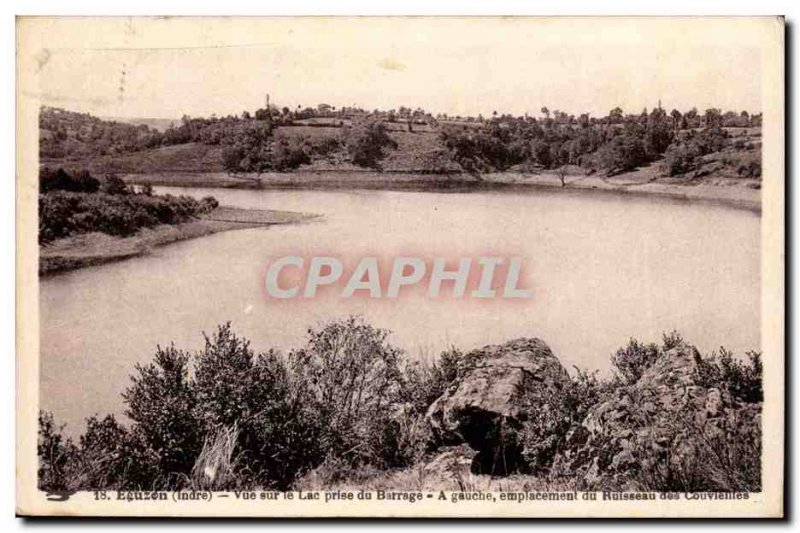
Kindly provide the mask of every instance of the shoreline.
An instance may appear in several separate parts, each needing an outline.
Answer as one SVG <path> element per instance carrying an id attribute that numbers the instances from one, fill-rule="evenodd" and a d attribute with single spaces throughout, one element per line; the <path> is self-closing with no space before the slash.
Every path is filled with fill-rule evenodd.
<path id="1" fill-rule="evenodd" d="M 352 189 L 453 191 L 519 189 L 524 190 L 546 189 L 554 191 L 591 191 L 714 203 L 761 213 L 761 192 L 757 181 L 706 178 L 691 180 L 653 176 L 652 171 L 647 168 L 610 177 L 595 175 L 566 175 L 564 187 L 555 172 L 537 174 L 508 172 L 484 174 L 478 179 L 466 174 L 429 174 L 409 172 L 389 172 L 341 170 L 316 170 L 287 173 L 265 173 L 260 176 L 234 177 L 224 173 L 179 173 L 129 174 L 121 176 L 126 182 L 134 184 L 149 183 L 156 186 L 251 189 L 306 189 L 329 190 Z"/>
<path id="2" fill-rule="evenodd" d="M 319 215 L 282 211 L 246 209 L 221 206 L 213 211 L 197 219 L 173 225 L 164 224 L 140 230 L 130 237 L 118 237 L 98 232 L 76 235 L 57 240 L 46 246 L 40 246 L 39 263 L 38 271 L 40 278 L 53 276 L 61 273 L 147 255 L 153 248 L 222 232 L 284 224 L 298 223 L 314 218 Z"/>

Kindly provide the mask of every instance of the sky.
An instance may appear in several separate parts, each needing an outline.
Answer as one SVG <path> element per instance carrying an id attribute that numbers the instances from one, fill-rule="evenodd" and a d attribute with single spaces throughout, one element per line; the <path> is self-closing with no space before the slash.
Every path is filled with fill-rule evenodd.
<path id="1" fill-rule="evenodd" d="M 776 36 L 774 19 L 522 18 L 333 18 L 193 18 L 23 19 L 18 27 L 19 53 L 32 55 L 38 85 L 22 88 L 44 104 L 111 117 L 166 118 L 236 114 L 263 106 L 266 93 L 277 106 L 354 105 L 368 109 L 389 109 L 403 106 L 456 115 L 503 113 L 539 115 L 543 106 L 576 114 L 604 115 L 616 106 L 633 113 L 662 104 L 663 108 L 687 110 L 693 107 L 756 112 L 762 109 L 761 69 L 767 42 Z"/>

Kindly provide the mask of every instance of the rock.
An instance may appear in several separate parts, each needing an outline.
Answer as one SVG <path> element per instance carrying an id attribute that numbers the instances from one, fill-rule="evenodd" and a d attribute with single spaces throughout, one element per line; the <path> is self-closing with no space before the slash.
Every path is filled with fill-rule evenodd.
<path id="1" fill-rule="evenodd" d="M 708 390 L 704 406 L 706 415 L 710 417 L 714 417 L 720 414 L 724 406 L 723 394 L 717 388 L 712 388 Z"/>
<path id="2" fill-rule="evenodd" d="M 573 428 L 568 435 L 580 435 L 580 439 L 568 437 L 554 461 L 552 472 L 559 476 L 576 477 L 578 488 L 585 489 L 641 490 L 634 482 L 643 468 L 659 467 L 648 474 L 685 476 L 688 468 L 703 468 L 703 457 L 713 457 L 717 451 L 709 448 L 721 443 L 729 443 L 740 431 L 745 439 L 760 433 L 758 415 L 761 407 L 740 403 L 726 390 L 704 387 L 696 382 L 699 355 L 694 347 L 682 343 L 660 355 L 635 384 L 621 386 L 610 393 L 609 397 L 590 408 L 578 429 Z"/>
<path id="3" fill-rule="evenodd" d="M 473 472 L 504 475 L 517 470 L 521 463 L 522 445 L 519 432 L 528 414 L 529 404 L 525 401 L 531 397 L 552 398 L 562 393 L 569 381 L 567 372 L 545 343 L 539 339 L 521 338 L 499 345 L 491 345 L 468 353 L 459 364 L 457 377 L 448 390 L 429 407 L 426 418 L 434 434 L 441 443 L 453 445 L 465 443 L 478 453 L 473 464 Z M 542 434 L 542 441 L 549 436 Z"/>
<path id="4" fill-rule="evenodd" d="M 477 453 L 465 444 L 457 446 L 445 447 L 439 450 L 438 454 L 424 464 L 422 468 L 426 477 L 444 481 L 445 482 L 453 478 L 463 477 L 470 473 L 472 468 L 472 464 Z"/>

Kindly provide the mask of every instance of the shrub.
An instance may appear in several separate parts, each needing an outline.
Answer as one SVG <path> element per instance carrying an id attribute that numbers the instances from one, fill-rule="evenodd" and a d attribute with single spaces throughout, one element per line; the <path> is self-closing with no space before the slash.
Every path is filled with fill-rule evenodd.
<path id="1" fill-rule="evenodd" d="M 696 168 L 697 161 L 700 155 L 700 152 L 695 145 L 679 143 L 670 145 L 664 156 L 664 163 L 667 172 L 670 176 L 674 176 L 686 173 Z"/>
<path id="2" fill-rule="evenodd" d="M 280 172 L 294 169 L 304 164 L 311 163 L 311 159 L 306 146 L 303 139 L 295 138 L 281 138 L 274 141 L 271 147 L 270 165 L 271 169 Z"/>
<path id="3" fill-rule="evenodd" d="M 37 456 L 39 461 L 37 474 L 38 486 L 41 490 L 53 492 L 70 490 L 72 481 L 69 471 L 70 464 L 77 451 L 73 443 L 62 435 L 63 427 L 57 427 L 51 413 L 40 411 L 38 415 L 38 431 Z"/>
<path id="4" fill-rule="evenodd" d="M 126 428 L 118 423 L 113 415 L 108 415 L 101 420 L 94 416 L 87 419 L 86 431 L 80 438 L 80 447 L 76 457 L 76 468 L 80 476 L 80 486 L 84 489 L 118 489 L 139 490 L 152 489 L 159 480 L 158 456 L 140 439 L 141 433 L 132 433 Z"/>
<path id="5" fill-rule="evenodd" d="M 752 160 L 745 163 L 740 164 L 737 168 L 737 174 L 744 178 L 754 179 L 761 178 L 762 170 L 762 165 L 760 160 Z"/>
<path id="6" fill-rule="evenodd" d="M 200 202 L 202 211 L 207 212 L 213 211 L 215 209 L 219 206 L 219 202 L 212 196 L 204 196 Z"/>
<path id="7" fill-rule="evenodd" d="M 629 171 L 649 161 L 647 157 L 644 143 L 641 138 L 633 135 L 620 135 L 612 138 L 611 141 L 601 146 L 596 153 L 595 159 L 599 168 L 603 169 L 611 173 L 619 173 Z"/>
<path id="8" fill-rule="evenodd" d="M 684 405 L 675 412 L 668 413 L 670 422 L 664 426 L 669 435 L 661 434 L 663 440 L 666 436 L 669 444 L 666 448 L 659 446 L 656 454 L 650 441 L 635 442 L 632 453 L 639 467 L 631 471 L 631 481 L 638 486 L 638 490 L 672 492 L 759 492 L 761 488 L 762 437 L 759 410 L 743 409 L 731 411 L 728 416 L 713 424 L 700 420 L 688 405 Z"/>
<path id="9" fill-rule="evenodd" d="M 315 442 L 318 432 L 305 391 L 294 386 L 284 362 L 274 353 L 254 355 L 247 340 L 238 338 L 227 324 L 220 327 L 212 337 L 206 337 L 205 349 L 197 354 L 194 387 L 197 399 L 197 418 L 201 421 L 205 434 L 215 434 L 223 428 L 238 428 L 237 449 L 249 471 L 246 475 L 253 476 L 265 483 L 285 489 L 300 471 L 322 459 Z"/>
<path id="10" fill-rule="evenodd" d="M 698 363 L 695 378 L 699 385 L 711 388 L 716 388 L 730 392 L 733 396 L 746 403 L 763 402 L 763 365 L 760 352 L 747 352 L 747 362 L 736 358 L 732 352 L 720 347 L 719 353 L 713 352 L 710 357 L 702 358 Z"/>
<path id="11" fill-rule="evenodd" d="M 548 473 L 556 454 L 564 449 L 570 430 L 582 423 L 591 407 L 606 399 L 619 384 L 598 378 L 597 372 L 590 372 L 575 367 L 575 374 L 563 390 L 540 390 L 535 394 L 529 391 L 523 399 L 527 408 L 525 420 L 520 431 L 523 460 L 528 471 L 540 474 Z"/>
<path id="12" fill-rule="evenodd" d="M 403 386 L 401 394 L 403 401 L 412 405 L 417 412 L 424 413 L 431 404 L 446 391 L 449 386 L 457 377 L 459 361 L 463 360 L 464 354 L 454 346 L 440 354 L 438 360 L 431 361 L 422 359 L 407 363 L 403 370 Z"/>
<path id="13" fill-rule="evenodd" d="M 641 343 L 632 338 L 626 347 L 618 349 L 615 354 L 611 356 L 611 361 L 619 377 L 626 383 L 631 384 L 636 382 L 641 377 L 645 370 L 651 366 L 656 360 L 660 354 L 659 347 L 653 343 L 647 344 Z"/>
<path id="14" fill-rule="evenodd" d="M 166 348 L 157 347 L 154 362 L 147 365 L 136 365 L 136 374 L 131 378 L 133 383 L 122 395 L 127 405 L 126 415 L 135 423 L 135 430 L 159 459 L 159 470 L 164 476 L 189 475 L 202 445 L 201 421 L 196 418 L 197 395 L 189 378 L 189 355 L 171 345 Z"/>
<path id="15" fill-rule="evenodd" d="M 307 346 L 290 354 L 292 367 L 298 381 L 297 386 L 310 391 L 321 426 L 320 445 L 326 455 L 341 457 L 353 463 L 381 463 L 386 460 L 383 430 L 392 416 L 393 404 L 397 403 L 402 387 L 400 368 L 401 351 L 387 342 L 388 331 L 375 328 L 356 316 L 334 321 L 319 329 L 309 329 Z"/>
<path id="16" fill-rule="evenodd" d="M 386 155 L 386 149 L 397 149 L 397 143 L 389 136 L 388 129 L 382 120 L 368 119 L 357 123 L 349 128 L 345 129 L 343 141 L 352 162 L 356 165 L 380 170 L 380 163 Z"/>

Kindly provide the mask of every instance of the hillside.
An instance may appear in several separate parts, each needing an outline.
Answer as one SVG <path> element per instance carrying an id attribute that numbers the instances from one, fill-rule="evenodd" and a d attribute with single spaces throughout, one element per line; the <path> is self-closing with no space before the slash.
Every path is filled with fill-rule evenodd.
<path id="1" fill-rule="evenodd" d="M 136 126 L 144 125 L 149 128 L 163 133 L 171 127 L 179 126 L 180 120 L 174 119 L 148 118 L 111 117 L 100 117 L 105 121 L 111 121 L 129 124 Z"/>
<path id="2" fill-rule="evenodd" d="M 40 157 L 45 166 L 126 175 L 128 180 L 181 185 L 261 186 L 310 184 L 306 178 L 282 176 L 295 170 L 320 176 L 333 172 L 335 183 L 395 181 L 394 174 L 414 174 L 419 178 L 401 180 L 407 182 L 508 183 L 554 181 L 562 186 L 578 186 L 575 177 L 589 177 L 617 188 L 647 184 L 730 186 L 759 189 L 761 177 L 761 116 L 708 109 L 704 115 L 657 109 L 637 115 L 625 115 L 617 108 L 606 117 L 574 116 L 556 111 L 541 118 L 502 115 L 487 119 L 434 117 L 419 110 L 399 116 L 394 112 L 331 112 L 317 117 L 313 108 L 295 112 L 260 109 L 253 115 L 184 119 L 162 131 L 143 123 L 135 125 L 44 107 L 40 119 L 41 136 Z M 374 179 L 375 173 L 389 173 L 385 178 Z M 324 185 L 328 179 L 315 179 Z"/>

